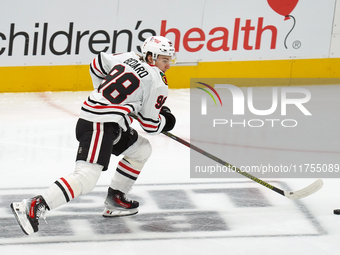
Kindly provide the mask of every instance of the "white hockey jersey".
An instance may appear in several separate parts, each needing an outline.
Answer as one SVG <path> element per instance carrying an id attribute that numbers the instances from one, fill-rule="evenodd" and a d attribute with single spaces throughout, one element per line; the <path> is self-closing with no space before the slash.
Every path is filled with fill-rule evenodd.
<path id="1" fill-rule="evenodd" d="M 90 72 L 93 83 L 94 90 L 83 104 L 81 110 L 80 118 L 93 122 L 116 122 L 126 131 L 128 126 L 132 123 L 132 118 L 127 114 L 132 113 L 136 115 L 141 126 L 145 131 L 151 134 L 157 134 L 161 132 L 165 124 L 165 118 L 159 112 L 168 95 L 168 87 L 165 75 L 158 67 L 150 65 L 140 60 L 134 52 L 130 52 L 114 55 L 101 52 L 90 64 Z"/>

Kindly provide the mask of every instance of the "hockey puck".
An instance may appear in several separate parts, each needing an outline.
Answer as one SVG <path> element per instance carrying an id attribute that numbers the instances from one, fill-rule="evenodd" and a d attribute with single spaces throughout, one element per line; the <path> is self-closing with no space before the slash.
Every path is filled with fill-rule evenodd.
<path id="1" fill-rule="evenodd" d="M 334 209 L 333 213 L 339 215 L 340 215 L 340 209 Z"/>

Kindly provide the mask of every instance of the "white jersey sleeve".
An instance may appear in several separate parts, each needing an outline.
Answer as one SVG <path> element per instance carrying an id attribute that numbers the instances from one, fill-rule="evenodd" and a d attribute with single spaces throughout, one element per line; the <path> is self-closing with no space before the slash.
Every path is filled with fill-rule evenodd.
<path id="1" fill-rule="evenodd" d="M 167 86 L 162 80 L 161 76 L 161 72 L 158 68 L 154 68 L 155 73 L 154 71 L 153 75 L 154 77 L 152 86 L 147 89 L 144 94 L 143 106 L 138 113 L 138 120 L 142 128 L 147 132 L 151 134 L 158 134 L 162 131 L 165 124 L 165 117 L 159 114 L 161 108 L 165 102 L 167 98 L 168 94 Z"/>

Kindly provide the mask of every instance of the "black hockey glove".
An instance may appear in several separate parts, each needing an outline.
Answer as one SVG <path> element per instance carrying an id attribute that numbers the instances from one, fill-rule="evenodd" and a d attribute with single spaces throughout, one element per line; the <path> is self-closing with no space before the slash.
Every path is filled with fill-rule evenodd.
<path id="1" fill-rule="evenodd" d="M 160 114 L 164 116 L 166 120 L 165 126 L 164 127 L 162 131 L 169 131 L 173 129 L 175 125 L 176 121 L 176 120 L 175 116 L 171 113 L 171 111 L 167 106 L 163 106 L 160 111 Z"/>

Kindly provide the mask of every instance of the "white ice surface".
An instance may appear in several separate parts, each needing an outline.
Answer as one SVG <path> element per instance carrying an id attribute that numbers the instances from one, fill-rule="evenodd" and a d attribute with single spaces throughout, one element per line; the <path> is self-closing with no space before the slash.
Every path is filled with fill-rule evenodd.
<path id="1" fill-rule="evenodd" d="M 223 232 L 221 236 L 213 237 L 215 233 L 205 232 L 195 233 L 178 231 L 174 234 L 152 232 L 138 232 L 139 223 L 133 222 L 133 218 L 124 219 L 125 224 L 135 231 L 133 235 L 109 236 L 86 236 L 82 239 L 78 232 L 77 241 L 66 242 L 58 237 L 24 237 L 14 238 L 14 244 L 6 243 L 7 238 L 0 238 L 0 254 L 125 254 L 169 255 L 178 254 L 305 254 L 340 254 L 340 215 L 333 215 L 333 209 L 340 208 L 340 179 L 323 178 L 324 187 L 314 195 L 303 199 L 297 204 L 282 196 L 243 177 L 236 179 L 191 179 L 189 170 L 190 162 L 190 149 L 163 135 L 151 136 L 144 134 L 153 145 L 153 155 L 143 170 L 131 194 L 139 192 L 148 196 L 144 189 L 186 189 L 186 193 L 200 210 L 215 210 L 222 217 L 227 218 L 230 230 Z M 64 92 L 54 93 L 0 93 L 0 194 L 29 193 L 31 186 L 35 189 L 46 188 L 58 178 L 73 172 L 77 143 L 74 132 L 80 106 L 90 92 Z M 276 157 L 281 164 L 280 148 L 288 155 L 297 154 L 305 159 L 312 158 L 317 154 L 322 155 L 327 162 L 340 163 L 339 118 L 340 100 L 340 85 L 331 86 L 309 86 L 312 95 L 318 95 L 319 100 L 311 100 L 308 106 L 312 112 L 319 111 L 323 114 L 322 126 L 310 126 L 303 137 L 295 137 L 301 142 L 298 149 L 290 147 L 285 138 L 273 148 L 264 148 L 259 141 L 266 138 L 266 133 L 261 133 L 261 139 L 250 134 L 245 137 L 240 136 L 225 145 L 229 151 L 237 151 L 235 158 L 227 156 L 223 159 L 236 166 L 250 158 L 249 164 L 262 164 L 269 154 L 274 165 Z M 225 197 L 221 194 L 210 195 L 194 193 L 193 189 L 209 187 L 219 189 L 225 187 L 249 187 L 258 189 L 272 206 L 268 207 L 238 208 L 231 208 L 223 204 Z M 170 90 L 167 104 L 177 117 L 177 125 L 171 132 L 186 140 L 190 140 L 190 128 L 189 124 L 190 106 L 189 90 Z M 295 179 L 275 179 L 265 180 L 283 188 L 280 182 L 295 191 L 310 184 L 314 179 L 295 178 Z M 105 191 L 119 159 L 112 157 L 109 170 L 101 174 L 97 191 Z M 164 212 L 146 200 L 140 207 L 140 214 Z M 12 219 L 6 208 L 0 208 L 0 220 Z M 82 231 L 83 224 L 75 227 L 76 231 Z M 181 220 L 181 216 L 177 215 L 171 220 Z M 93 219 L 100 218 L 100 214 L 94 214 Z M 134 127 L 144 135 L 136 123 Z M 59 229 L 50 222 L 49 227 Z M 13 219 L 13 228 L 19 228 L 16 224 Z M 63 221 L 62 212 L 58 220 Z M 203 219 L 201 223 L 203 229 L 205 223 Z M 68 204 L 63 207 L 67 212 Z M 41 223 L 41 232 L 45 223 Z M 171 196 L 168 201 L 171 207 Z M 48 243 L 42 242 L 48 239 Z"/>

